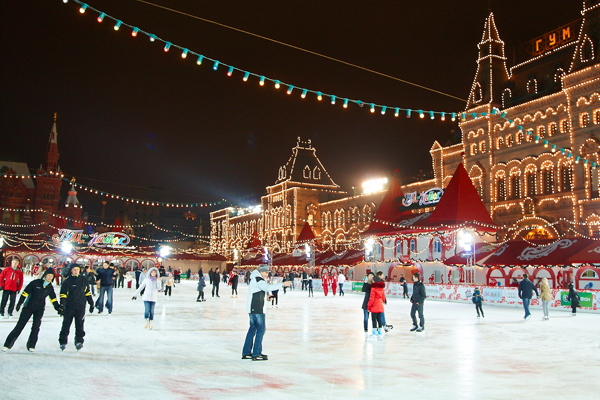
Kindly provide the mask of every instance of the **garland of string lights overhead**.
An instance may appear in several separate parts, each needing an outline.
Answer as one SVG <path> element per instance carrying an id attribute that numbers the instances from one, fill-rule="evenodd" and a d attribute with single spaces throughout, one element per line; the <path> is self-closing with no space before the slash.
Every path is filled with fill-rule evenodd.
<path id="1" fill-rule="evenodd" d="M 349 104 L 355 104 L 361 107 L 368 105 L 371 113 L 378 111 L 384 116 L 388 110 L 398 117 L 403 112 L 409 119 L 414 112 L 417 113 L 421 119 L 428 115 L 432 120 L 439 116 L 440 120 L 445 121 L 447 117 L 452 121 L 456 120 L 458 112 L 445 112 L 426 110 L 418 110 L 386 105 L 382 105 L 330 94 L 324 92 L 296 86 L 259 74 L 247 71 L 200 54 L 166 40 L 160 38 L 156 35 L 145 31 L 135 26 L 126 23 L 78 0 L 72 1 L 80 5 L 79 12 L 83 15 L 88 9 L 98 13 L 97 21 L 100 23 L 106 20 L 111 20 L 115 23 L 114 30 L 118 31 L 123 27 L 131 28 L 131 36 L 146 35 L 151 42 L 157 42 L 164 43 L 163 51 L 167 52 L 172 48 L 180 49 L 183 60 L 189 57 L 196 57 L 196 64 L 201 65 L 205 60 L 213 64 L 212 68 L 215 72 L 222 66 L 227 72 L 227 76 L 231 76 L 235 73 L 242 74 L 244 83 L 251 78 L 258 78 L 260 86 L 264 86 L 268 82 L 274 85 L 275 89 L 279 89 L 283 86 L 287 87 L 287 94 L 291 95 L 294 90 L 301 93 L 301 98 L 306 98 L 309 93 L 316 96 L 317 100 L 321 101 L 326 97 L 334 106 L 338 100 L 342 103 L 344 108 L 348 108 Z M 64 3 L 68 3 L 68 0 L 63 0 Z"/>

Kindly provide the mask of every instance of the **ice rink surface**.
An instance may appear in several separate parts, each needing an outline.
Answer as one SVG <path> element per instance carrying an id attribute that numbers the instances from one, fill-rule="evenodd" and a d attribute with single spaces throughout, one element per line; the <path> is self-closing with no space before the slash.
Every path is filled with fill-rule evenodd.
<path id="1" fill-rule="evenodd" d="M 0 355 L 0 398 L 6 399 L 262 399 L 410 398 L 415 399 L 499 399 L 522 398 L 565 399 L 600 399 L 600 316 L 584 312 L 573 318 L 568 312 L 551 310 L 550 321 L 542 321 L 542 310 L 534 307 L 532 319 L 524 322 L 522 309 L 484 305 L 485 318 L 477 319 L 474 305 L 435 301 L 425 302 L 426 330 L 422 333 L 410 333 L 409 301 L 390 297 L 386 310 L 387 323 L 395 327 L 382 341 L 365 340 L 362 324 L 362 293 L 334 297 L 317 291 L 312 299 L 299 288 L 284 295 L 280 290 L 279 309 L 267 308 L 263 352 L 269 356 L 269 361 L 241 360 L 241 352 L 248 325 L 246 309 L 247 286 L 240 283 L 239 298 L 233 300 L 228 286 L 221 284 L 221 298 L 212 298 L 206 289 L 208 302 L 196 303 L 196 282 L 183 282 L 174 288 L 172 298 L 159 297 L 153 331 L 144 329 L 143 300 L 131 301 L 133 289 L 115 289 L 114 315 L 86 315 L 84 348 L 77 354 L 73 344 L 74 325 L 67 350 L 62 353 L 57 345 L 61 319 L 48 304 L 35 354 L 24 349 L 30 328 L 29 323 L 12 349 Z M 17 315 L 12 319 L 0 319 L 1 343 L 16 324 Z"/>

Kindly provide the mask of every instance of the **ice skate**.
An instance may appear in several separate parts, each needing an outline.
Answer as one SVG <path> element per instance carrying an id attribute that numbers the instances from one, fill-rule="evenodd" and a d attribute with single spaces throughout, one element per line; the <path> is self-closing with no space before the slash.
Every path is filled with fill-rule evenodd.
<path id="1" fill-rule="evenodd" d="M 410 329 L 411 332 L 415 331 L 419 328 L 418 327 L 417 325 L 413 325 L 412 329 Z"/>
<path id="2" fill-rule="evenodd" d="M 8 316 L 9 320 L 10 319 L 13 317 L 12 313 L 9 313 Z"/>
<path id="3" fill-rule="evenodd" d="M 144 327 L 145 329 L 149 327 L 149 321 L 147 318 L 146 323 Z"/>
<path id="4" fill-rule="evenodd" d="M 385 324 L 384 329 L 386 333 L 393 329 L 393 325 L 386 325 Z"/>
<path id="5" fill-rule="evenodd" d="M 260 356 L 252 357 L 252 361 L 264 361 L 268 360 L 268 356 L 263 354 L 258 355 Z"/>
<path id="6" fill-rule="evenodd" d="M 424 327 L 418 327 L 420 328 L 416 329 L 416 332 L 420 332 L 424 331 Z"/>
<path id="7" fill-rule="evenodd" d="M 83 343 L 76 343 L 75 346 L 78 352 L 79 351 L 82 349 L 83 346 Z"/>
<path id="8" fill-rule="evenodd" d="M 35 352 L 35 348 L 31 347 L 32 348 L 28 348 L 28 351 L 32 353 Z"/>
<path id="9" fill-rule="evenodd" d="M 64 351 L 66 348 L 66 344 L 61 344 L 60 347 L 61 351 Z"/>
<path id="10" fill-rule="evenodd" d="M 152 330 L 153 328 L 153 321 L 149 321 L 149 329 Z"/>
<path id="11" fill-rule="evenodd" d="M 252 359 L 252 355 L 250 354 L 246 355 L 242 355 L 242 359 Z"/>
<path id="12" fill-rule="evenodd" d="M 3 352 L 5 352 L 9 350 L 11 348 L 4 346 L 2 349 Z"/>

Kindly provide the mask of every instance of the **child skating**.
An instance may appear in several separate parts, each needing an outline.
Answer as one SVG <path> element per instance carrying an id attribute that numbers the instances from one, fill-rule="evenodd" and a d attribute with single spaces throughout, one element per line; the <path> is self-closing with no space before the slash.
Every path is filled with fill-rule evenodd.
<path id="1" fill-rule="evenodd" d="M 473 303 L 475 304 L 477 313 L 477 317 L 480 318 L 481 313 L 481 317 L 485 317 L 482 309 L 483 297 L 480 292 L 479 288 L 475 288 L 472 298 Z"/>
<path id="2" fill-rule="evenodd" d="M 375 276 L 371 288 L 370 296 L 367 308 L 370 313 L 371 312 L 373 329 L 372 334 L 368 339 L 377 340 L 383 340 L 382 335 L 382 330 L 383 326 L 381 316 L 384 311 L 385 293 L 385 283 L 377 276 Z"/>
<path id="3" fill-rule="evenodd" d="M 144 301 L 145 310 L 144 315 L 146 322 L 145 328 L 153 329 L 153 322 L 155 305 L 157 300 L 159 291 L 161 287 L 160 279 L 158 276 L 159 273 L 157 268 L 154 267 L 149 270 L 148 276 L 142 283 L 133 295 L 132 300 L 136 300 L 138 295 L 144 290 L 145 290 L 142 298 Z"/>
<path id="4" fill-rule="evenodd" d="M 206 287 L 205 278 L 202 274 L 201 274 L 199 278 L 199 283 L 198 281 L 197 289 L 198 293 L 197 302 L 201 302 L 206 301 L 204 298 L 204 288 Z"/>

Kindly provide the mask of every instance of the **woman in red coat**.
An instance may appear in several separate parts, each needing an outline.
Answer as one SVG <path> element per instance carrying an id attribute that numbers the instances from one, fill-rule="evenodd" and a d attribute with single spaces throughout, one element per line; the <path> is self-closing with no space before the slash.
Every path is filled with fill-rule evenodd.
<path id="1" fill-rule="evenodd" d="M 337 276 L 334 272 L 332 275 L 331 281 L 332 279 L 332 287 L 333 295 L 336 296 L 337 284 Z"/>
<path id="2" fill-rule="evenodd" d="M 385 283 L 376 275 L 371 286 L 371 291 L 367 309 L 371 314 L 372 318 L 373 332 L 369 339 L 383 340 L 382 337 L 382 328 L 383 326 L 381 316 L 384 311 L 385 293 Z"/>
<path id="3" fill-rule="evenodd" d="M 323 272 L 322 277 L 322 286 L 324 293 L 325 296 L 329 295 L 328 294 L 329 278 L 327 274 L 327 272 Z"/>

